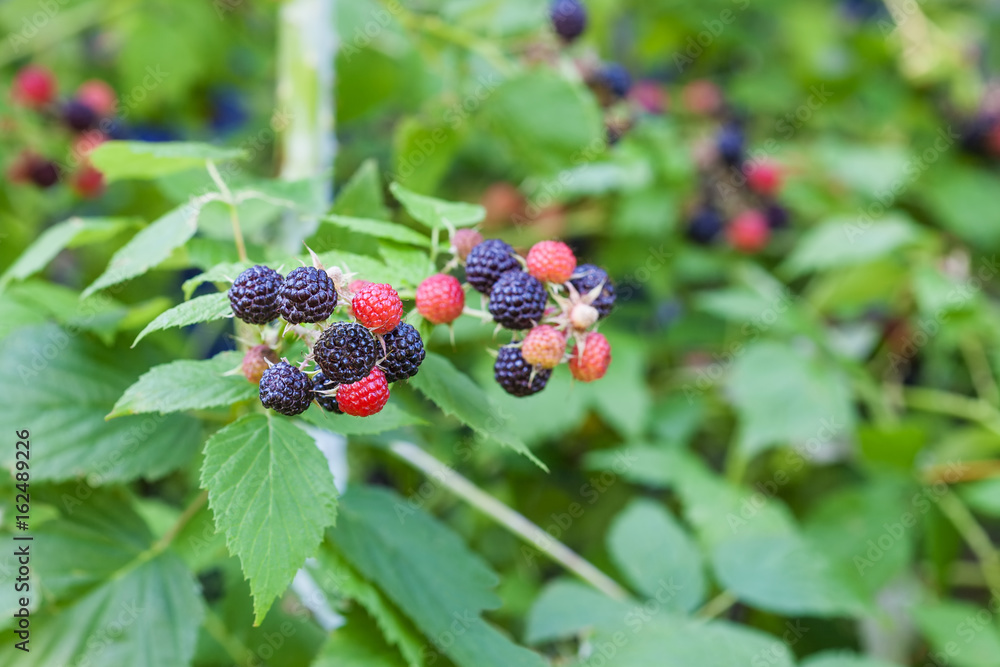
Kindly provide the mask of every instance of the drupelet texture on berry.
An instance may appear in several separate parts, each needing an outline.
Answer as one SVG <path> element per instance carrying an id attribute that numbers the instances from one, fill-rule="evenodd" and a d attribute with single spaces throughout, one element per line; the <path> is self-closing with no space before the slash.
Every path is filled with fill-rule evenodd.
<path id="1" fill-rule="evenodd" d="M 427 278 L 418 286 L 415 296 L 417 310 L 425 318 L 433 324 L 449 324 L 462 315 L 465 303 L 465 294 L 458 279 L 448 274 L 436 274 Z"/>
<path id="2" fill-rule="evenodd" d="M 518 330 L 531 328 L 540 321 L 545 311 L 548 295 L 542 283 L 528 273 L 521 271 L 511 271 L 502 275 L 490 291 L 489 311 L 496 322 L 507 329 Z"/>
<path id="3" fill-rule="evenodd" d="M 357 382 L 340 386 L 337 393 L 337 404 L 345 414 L 361 417 L 366 417 L 380 412 L 387 403 L 389 396 L 389 386 L 383 371 L 377 367 L 372 369 L 368 376 Z"/>
<path id="4" fill-rule="evenodd" d="M 566 349 L 566 336 L 552 325 L 542 325 L 531 329 L 523 341 L 521 349 L 523 358 L 529 363 L 548 369 L 553 369 L 561 362 Z"/>
<path id="5" fill-rule="evenodd" d="M 569 364 L 570 371 L 574 378 L 580 381 L 589 382 L 602 378 L 605 374 L 611 361 L 611 352 L 610 345 L 605 336 L 596 332 L 592 332 L 585 337 L 583 345 L 583 352 L 581 353 L 579 344 L 575 345 L 571 353 Z"/>
<path id="6" fill-rule="evenodd" d="M 373 336 L 365 327 L 355 323 L 335 323 L 324 331 L 313 347 L 313 356 L 321 370 L 328 379 L 339 384 L 347 384 L 359 381 L 368 376 L 381 354 L 381 347 Z"/>
<path id="7" fill-rule="evenodd" d="M 392 383 L 409 378 L 417 374 L 420 365 L 425 358 L 426 354 L 420 334 L 413 326 L 407 323 L 400 323 L 394 330 L 387 334 L 383 338 L 386 348 L 386 357 L 378 364 L 384 372 L 387 382 Z"/>
<path id="8" fill-rule="evenodd" d="M 338 389 L 338 384 L 327 379 L 322 372 L 317 372 L 312 379 L 312 387 L 315 399 L 322 409 L 339 414 L 343 414 L 337 402 L 336 395 L 328 395 L 323 393 Z"/>
<path id="9" fill-rule="evenodd" d="M 548 369 L 534 367 L 524 359 L 519 348 L 511 346 L 500 347 L 494 366 L 494 378 L 507 393 L 520 397 L 528 396 L 539 392 L 544 389 L 551 375 L 552 371 Z"/>
<path id="10" fill-rule="evenodd" d="M 554 0 L 550 6 L 550 18 L 553 28 L 562 40 L 568 43 L 574 41 L 584 32 L 587 22 L 586 10 L 578 0 Z"/>
<path id="11" fill-rule="evenodd" d="M 475 246 L 468 255 L 466 262 L 466 277 L 471 287 L 484 294 L 489 294 L 493 286 L 502 275 L 507 272 L 521 269 L 514 250 L 510 245 L 499 239 L 489 239 Z"/>
<path id="12" fill-rule="evenodd" d="M 278 272 L 266 266 L 256 265 L 242 272 L 235 280 L 228 293 L 234 316 L 250 324 L 266 324 L 278 317 L 278 295 L 283 279 Z"/>
<path id="13" fill-rule="evenodd" d="M 355 294 L 351 303 L 353 313 L 359 323 L 368 328 L 377 335 L 384 335 L 395 329 L 400 322 L 403 310 L 403 305 L 396 290 L 390 285 L 382 283 L 371 283 L 360 288 Z"/>
<path id="14" fill-rule="evenodd" d="M 290 271 L 279 289 L 278 300 L 278 309 L 283 318 L 291 324 L 296 324 L 322 322 L 329 318 L 337 304 L 337 293 L 333 282 L 325 271 L 309 266 L 303 266 Z"/>
<path id="15" fill-rule="evenodd" d="M 313 393 L 311 381 L 305 373 L 284 361 L 282 361 L 263 372 L 259 387 L 261 403 L 266 407 L 288 416 L 298 415 L 306 411 L 313 400 Z"/>
<path id="16" fill-rule="evenodd" d="M 567 282 L 571 277 L 576 267 L 577 261 L 575 256 L 569 246 L 562 242 L 549 240 L 536 243 L 530 250 L 526 259 L 528 272 L 539 280 L 560 284 Z"/>
<path id="17" fill-rule="evenodd" d="M 605 270 L 591 264 L 585 264 L 578 267 L 570 281 L 582 297 L 600 285 L 604 285 L 597 297 L 592 303 L 602 319 L 610 314 L 615 302 L 615 289 Z"/>

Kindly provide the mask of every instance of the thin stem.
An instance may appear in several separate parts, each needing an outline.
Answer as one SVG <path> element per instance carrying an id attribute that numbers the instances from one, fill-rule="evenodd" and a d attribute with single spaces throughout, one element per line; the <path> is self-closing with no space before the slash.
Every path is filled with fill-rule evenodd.
<path id="1" fill-rule="evenodd" d="M 981 399 L 974 399 L 955 393 L 926 388 L 909 388 L 904 390 L 903 395 L 904 402 L 911 408 L 953 416 L 976 422 L 995 434 L 1000 435 L 1000 413 L 993 407 Z"/>
<path id="2" fill-rule="evenodd" d="M 204 621 L 204 627 L 210 636 L 218 642 L 233 661 L 235 665 L 249 664 L 248 658 L 254 655 L 252 651 L 237 637 L 233 635 L 225 624 L 211 608 L 206 606 Z"/>
<path id="3" fill-rule="evenodd" d="M 171 528 L 151 547 L 152 551 L 159 553 L 163 551 L 169 546 L 179 533 L 190 521 L 205 505 L 208 499 L 208 490 L 203 490 L 189 505 L 178 518 Z"/>
<path id="4" fill-rule="evenodd" d="M 698 618 L 709 619 L 719 616 L 729 610 L 738 600 L 730 591 L 724 591 L 719 594 L 710 600 L 700 609 L 695 614 Z"/>
<path id="5" fill-rule="evenodd" d="M 439 252 L 440 232 L 440 228 L 436 226 L 432 229 L 431 241 L 430 258 L 432 265 L 435 263 Z"/>
<path id="6" fill-rule="evenodd" d="M 395 455 L 421 471 L 479 510 L 600 591 L 617 600 L 627 600 L 631 596 L 620 585 L 524 516 L 485 493 L 463 476 L 417 446 L 407 442 L 396 441 L 390 445 L 390 449 Z"/>
<path id="7" fill-rule="evenodd" d="M 219 190 L 223 200 L 229 208 L 234 238 L 239 258 L 242 263 L 248 261 L 244 238 L 239 220 L 237 206 L 232 193 L 222 178 L 217 168 L 212 160 L 208 160 L 206 163 L 207 170 Z"/>
<path id="8" fill-rule="evenodd" d="M 1000 405 L 1000 392 L 988 358 L 980 340 L 971 334 L 960 341 L 960 348 L 965 362 L 969 370 L 970 376 L 977 393 L 980 397 L 994 407 Z"/>
<path id="9" fill-rule="evenodd" d="M 939 506 L 966 542 L 979 561 L 981 570 L 984 578 L 993 595 L 1000 597 L 1000 555 L 988 535 L 965 504 L 952 492 L 948 492 L 939 499 Z"/>

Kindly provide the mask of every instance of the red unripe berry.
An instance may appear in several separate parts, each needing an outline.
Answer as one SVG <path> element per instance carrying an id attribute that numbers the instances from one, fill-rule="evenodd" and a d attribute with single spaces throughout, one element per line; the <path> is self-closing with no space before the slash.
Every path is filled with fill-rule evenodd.
<path id="1" fill-rule="evenodd" d="M 87 198 L 95 198 L 99 196 L 104 192 L 105 184 L 103 173 L 89 164 L 84 164 L 73 176 L 70 183 L 73 190 L 82 197 Z"/>
<path id="2" fill-rule="evenodd" d="M 486 210 L 486 223 L 503 223 L 508 222 L 512 219 L 521 219 L 525 216 L 526 200 L 519 190 L 512 184 L 504 182 L 499 182 L 490 186 L 483 195 L 480 203 Z"/>
<path id="3" fill-rule="evenodd" d="M 56 93 L 56 81 L 54 75 L 47 69 L 40 66 L 30 65 L 21 69 L 17 74 L 13 83 L 12 92 L 14 101 L 23 106 L 36 109 L 46 106 L 54 100 Z"/>
<path id="4" fill-rule="evenodd" d="M 722 93 L 716 84 L 708 80 L 700 79 L 687 84 L 682 91 L 682 97 L 685 107 L 692 113 L 704 115 L 714 114 L 721 109 L 723 101 Z"/>
<path id="5" fill-rule="evenodd" d="M 533 245 L 526 258 L 529 273 L 540 281 L 562 284 L 568 281 L 576 268 L 577 261 L 571 249 L 565 243 L 558 241 L 542 241 Z"/>
<path id="6" fill-rule="evenodd" d="M 99 116 L 106 117 L 113 115 L 118 103 L 117 96 L 113 88 L 102 80 L 95 79 L 86 81 L 79 86 L 75 94 L 76 99 L 86 105 Z"/>
<path id="7" fill-rule="evenodd" d="M 266 345 L 257 345 L 247 350 L 241 364 L 241 371 L 250 383 L 259 384 L 264 372 L 273 364 L 278 363 L 278 358 L 275 352 L 271 348 Z"/>
<path id="8" fill-rule="evenodd" d="M 451 238 L 451 245 L 454 247 L 456 254 L 461 261 L 465 261 L 468 255 L 475 246 L 483 242 L 484 238 L 478 231 L 466 228 L 462 228 L 455 231 Z"/>
<path id="9" fill-rule="evenodd" d="M 649 80 L 641 80 L 632 86 L 629 92 L 629 98 L 646 112 L 652 114 L 661 114 L 666 111 L 668 104 L 668 100 L 667 93 L 657 82 Z"/>
<path id="10" fill-rule="evenodd" d="M 356 292 L 352 300 L 352 310 L 358 322 L 379 336 L 391 332 L 400 323 L 403 311 L 402 303 L 398 294 L 392 286 L 387 284 L 372 283 L 364 286 Z"/>
<path id="11" fill-rule="evenodd" d="M 780 190 L 783 182 L 780 166 L 770 162 L 749 162 L 743 166 L 743 171 L 747 180 L 747 184 L 750 189 L 764 196 L 773 196 Z"/>
<path id="12" fill-rule="evenodd" d="M 552 325 L 541 325 L 530 330 L 524 340 L 521 347 L 522 357 L 530 364 L 540 366 L 547 369 L 555 368 L 561 362 L 566 349 L 566 336 Z"/>
<path id="13" fill-rule="evenodd" d="M 736 250 L 746 253 L 754 253 L 759 251 L 767 245 L 771 232 L 765 215 L 758 210 L 749 210 L 740 214 L 730 222 L 726 230 L 726 235 L 729 242 Z"/>
<path id="14" fill-rule="evenodd" d="M 610 345 L 605 336 L 596 332 L 591 332 L 583 341 L 583 350 L 581 354 L 579 342 L 574 346 L 569 362 L 570 371 L 574 378 L 583 382 L 589 382 L 597 380 L 604 376 L 611 361 L 611 350 Z"/>
<path id="15" fill-rule="evenodd" d="M 465 303 L 465 294 L 458 279 L 453 276 L 445 274 L 435 274 L 424 280 L 419 286 L 416 292 L 416 306 L 419 313 L 429 321 L 435 324 L 449 324 L 462 315 Z"/>
<path id="16" fill-rule="evenodd" d="M 389 385 L 382 370 L 376 366 L 367 377 L 355 383 L 342 385 L 337 390 L 336 398 L 337 404 L 341 411 L 346 414 L 361 417 L 366 417 L 380 412 L 386 404 L 389 398 Z"/>

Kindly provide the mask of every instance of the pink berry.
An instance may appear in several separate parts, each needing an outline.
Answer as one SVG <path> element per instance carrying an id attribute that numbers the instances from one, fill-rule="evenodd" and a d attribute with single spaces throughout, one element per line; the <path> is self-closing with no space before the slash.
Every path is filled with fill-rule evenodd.
<path id="1" fill-rule="evenodd" d="M 529 252 L 526 260 L 529 273 L 539 280 L 560 284 L 567 282 L 572 276 L 576 267 L 577 261 L 571 249 L 565 243 L 557 241 L 543 241 L 534 245 Z"/>
<path id="2" fill-rule="evenodd" d="M 86 105 L 100 117 L 109 117 L 114 114 L 118 102 L 116 93 L 110 85 L 101 80 L 94 79 L 81 83 L 76 92 L 76 99 Z"/>
<path id="3" fill-rule="evenodd" d="M 764 196 L 773 196 L 780 190 L 783 182 L 782 174 L 778 165 L 767 161 L 755 162 L 750 161 L 744 165 L 743 170 L 747 180 L 747 184 L 750 189 Z"/>
<path id="4" fill-rule="evenodd" d="M 552 325 L 541 325 L 530 330 L 523 341 L 521 350 L 523 358 L 530 364 L 539 366 L 546 369 L 553 369 L 561 362 L 566 349 L 566 336 Z"/>
<path id="5" fill-rule="evenodd" d="M 767 245 L 770 235 L 770 228 L 765 215 L 758 210 L 749 210 L 740 214 L 730 222 L 726 230 L 726 235 L 729 242 L 736 250 L 746 253 L 756 253 Z"/>
<path id="6" fill-rule="evenodd" d="M 448 324 L 457 319 L 463 313 L 465 302 L 465 294 L 458 279 L 450 275 L 444 274 L 435 274 L 424 280 L 419 286 L 416 292 L 416 305 L 418 312 L 429 321 L 435 324 Z"/>
<path id="7" fill-rule="evenodd" d="M 56 93 L 56 81 L 54 76 L 48 69 L 38 66 L 30 65 L 21 69 L 17 74 L 14 81 L 12 90 L 14 99 L 17 103 L 30 108 L 40 108 L 46 106 L 54 100 Z"/>
<path id="8" fill-rule="evenodd" d="M 579 343 L 573 348 L 569 362 L 570 371 L 574 378 L 583 382 L 589 382 L 597 380 L 604 376 L 611 361 L 611 349 L 606 337 L 599 333 L 594 332 L 587 335 L 583 342 L 583 350 L 581 354 Z"/>

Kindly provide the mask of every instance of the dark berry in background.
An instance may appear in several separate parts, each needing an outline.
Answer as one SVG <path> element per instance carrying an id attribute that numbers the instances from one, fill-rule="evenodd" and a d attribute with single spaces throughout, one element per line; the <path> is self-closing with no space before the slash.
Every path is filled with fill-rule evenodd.
<path id="1" fill-rule="evenodd" d="M 245 322 L 252 324 L 266 324 L 278 317 L 278 294 L 283 278 L 277 271 L 261 265 L 257 265 L 239 274 L 228 293 L 234 315 Z"/>
<path id="2" fill-rule="evenodd" d="M 701 208 L 696 211 L 691 218 L 686 229 L 687 237 L 692 241 L 699 244 L 706 245 L 711 243 L 717 238 L 724 228 L 724 220 L 719 212 L 710 208 Z"/>
<path id="3" fill-rule="evenodd" d="M 570 282 L 577 290 L 582 297 L 599 285 L 605 285 L 592 304 L 598 312 L 601 319 L 607 317 L 612 311 L 616 296 L 614 286 L 605 270 L 592 264 L 585 264 L 578 267 Z"/>
<path id="4" fill-rule="evenodd" d="M 69 101 L 63 106 L 62 113 L 62 119 L 66 126 L 77 132 L 83 132 L 94 128 L 97 126 L 100 119 L 97 113 L 88 105 L 78 100 L 73 99 Z"/>
<path id="5" fill-rule="evenodd" d="M 578 0 L 554 0 L 550 6 L 550 19 L 556 34 L 568 43 L 578 38 L 585 30 L 587 23 L 587 14 L 585 8 Z"/>
<path id="6" fill-rule="evenodd" d="M 727 164 L 731 166 L 738 166 L 743 160 L 744 153 L 745 137 L 743 129 L 736 123 L 729 123 L 722 128 L 719 133 L 717 139 L 717 148 L 720 158 Z"/>
<path id="7" fill-rule="evenodd" d="M 525 361 L 519 348 L 510 346 L 500 347 L 494 366 L 494 378 L 503 389 L 509 394 L 520 397 L 528 396 L 539 392 L 544 389 L 552 373 L 550 369 L 534 368 Z"/>
<path id="8" fill-rule="evenodd" d="M 599 81 L 610 93 L 619 98 L 623 98 L 627 96 L 632 85 L 632 79 L 630 74 L 624 66 L 618 63 L 607 63 L 600 68 L 598 75 Z"/>

